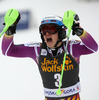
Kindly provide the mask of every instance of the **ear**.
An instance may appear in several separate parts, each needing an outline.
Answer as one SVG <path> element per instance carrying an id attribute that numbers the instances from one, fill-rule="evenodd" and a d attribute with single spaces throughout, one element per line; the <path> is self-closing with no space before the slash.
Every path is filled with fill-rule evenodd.
<path id="1" fill-rule="evenodd" d="M 66 38 L 66 27 L 61 27 L 59 32 L 59 36 L 58 34 L 60 40 L 62 40 Z"/>

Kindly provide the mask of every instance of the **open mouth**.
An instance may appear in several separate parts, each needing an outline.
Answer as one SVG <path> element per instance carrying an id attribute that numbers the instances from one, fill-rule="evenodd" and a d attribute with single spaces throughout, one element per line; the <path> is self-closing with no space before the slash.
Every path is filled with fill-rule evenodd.
<path id="1" fill-rule="evenodd" d="M 52 38 L 47 38 L 47 42 L 52 42 Z"/>

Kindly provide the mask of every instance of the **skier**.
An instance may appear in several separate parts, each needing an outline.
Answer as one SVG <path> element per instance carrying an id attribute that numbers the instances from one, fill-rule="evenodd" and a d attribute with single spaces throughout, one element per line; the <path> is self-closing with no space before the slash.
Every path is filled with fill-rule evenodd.
<path id="1" fill-rule="evenodd" d="M 61 86 L 61 94 L 59 95 L 56 94 L 57 90 L 58 90 L 61 74 L 63 62 L 64 53 L 65 49 L 66 41 L 63 40 L 65 39 L 67 34 L 66 31 L 67 29 L 65 25 L 63 24 L 62 19 L 61 17 L 57 16 L 50 16 L 43 18 L 43 19 L 39 28 L 40 36 L 41 34 L 42 43 L 38 42 L 39 43 L 36 42 L 18 45 L 15 45 L 13 40 L 14 34 L 16 31 L 16 27 L 18 22 L 20 18 L 20 16 L 19 14 L 17 22 L 12 25 L 11 25 L 4 35 L 2 42 L 2 53 L 7 56 L 18 57 L 29 57 L 33 59 L 37 64 L 43 81 L 44 90 L 45 100 L 80 100 L 79 91 L 80 93 L 80 87 L 79 70 L 79 66 L 80 56 L 83 55 L 90 54 L 95 52 L 98 50 L 98 46 L 97 44 L 90 34 L 80 27 L 80 24 L 75 21 L 73 22 L 72 31 L 72 35 L 77 35 L 81 40 L 82 41 L 74 40 L 70 40 L 68 44 L 68 51 L 66 51 L 67 54 L 65 62 L 63 78 Z"/>

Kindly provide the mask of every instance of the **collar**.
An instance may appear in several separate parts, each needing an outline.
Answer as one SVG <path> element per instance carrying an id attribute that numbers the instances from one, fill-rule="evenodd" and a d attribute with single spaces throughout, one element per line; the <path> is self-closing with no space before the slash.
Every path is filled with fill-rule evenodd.
<path id="1" fill-rule="evenodd" d="M 65 49 L 65 45 L 62 43 L 59 47 L 53 48 L 51 48 L 47 47 L 47 49 L 51 56 L 52 55 L 53 57 L 53 53 L 55 50 L 56 54 L 57 55 L 58 55 L 62 53 Z"/>

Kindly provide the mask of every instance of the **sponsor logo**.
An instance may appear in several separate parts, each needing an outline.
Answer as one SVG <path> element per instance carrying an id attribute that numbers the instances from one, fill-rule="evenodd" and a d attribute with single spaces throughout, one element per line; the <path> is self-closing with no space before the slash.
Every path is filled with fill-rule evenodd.
<path id="1" fill-rule="evenodd" d="M 47 50 L 45 49 L 41 49 L 41 55 L 46 56 L 47 54 Z"/>
<path id="2" fill-rule="evenodd" d="M 63 64 L 60 64 L 58 60 L 59 59 L 54 58 L 53 60 L 47 60 L 45 57 L 42 63 L 41 61 L 41 68 L 43 72 L 61 72 L 62 70 L 62 68 Z M 71 60 L 67 55 L 66 57 L 64 69 L 64 71 L 66 71 L 74 69 L 74 67 Z M 47 52 L 44 48 L 41 53 L 42 55 L 46 55 L 47 53 Z"/>
<path id="3" fill-rule="evenodd" d="M 61 94 L 60 95 L 65 91 L 63 90 L 61 90 Z"/>
<path id="4" fill-rule="evenodd" d="M 58 97 L 69 96 L 80 92 L 80 82 L 78 82 L 78 83 L 72 86 L 71 86 L 64 88 L 61 89 L 61 93 L 62 94 L 58 95 L 56 93 L 58 89 L 52 89 L 44 88 L 44 93 L 46 97 Z"/>
<path id="5" fill-rule="evenodd" d="M 76 91 L 74 87 L 73 89 L 66 90 L 65 89 L 63 93 L 66 94 L 71 93 Z"/>
<path id="6" fill-rule="evenodd" d="M 78 91 L 80 89 L 78 85 L 77 88 Z"/>
<path id="7" fill-rule="evenodd" d="M 34 42 L 30 43 L 24 44 L 24 46 L 33 47 L 39 47 L 40 45 L 41 44 L 37 42 Z"/>
<path id="8" fill-rule="evenodd" d="M 71 94 L 77 90 L 74 88 L 70 88 L 72 89 L 62 90 L 61 89 L 61 94 L 59 95 L 61 95 L 64 94 L 62 95 L 67 94 Z M 57 95 L 55 91 L 45 91 L 45 94 L 48 95 L 54 95 L 52 96 Z"/>

